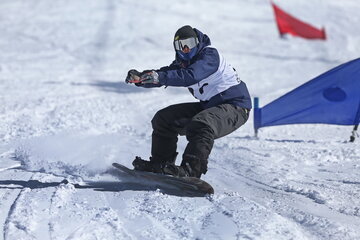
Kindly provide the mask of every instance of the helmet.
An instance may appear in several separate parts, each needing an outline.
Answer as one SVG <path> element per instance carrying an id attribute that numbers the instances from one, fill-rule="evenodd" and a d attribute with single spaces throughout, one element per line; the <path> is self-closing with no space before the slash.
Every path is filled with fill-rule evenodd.
<path id="1" fill-rule="evenodd" d="M 187 25 L 186 25 L 177 30 L 177 32 L 175 33 L 173 45 L 174 43 L 174 48 L 178 55 L 181 59 L 189 61 L 190 60 L 196 55 L 198 49 L 198 45 L 199 41 L 197 35 L 195 31 L 191 26 Z"/>

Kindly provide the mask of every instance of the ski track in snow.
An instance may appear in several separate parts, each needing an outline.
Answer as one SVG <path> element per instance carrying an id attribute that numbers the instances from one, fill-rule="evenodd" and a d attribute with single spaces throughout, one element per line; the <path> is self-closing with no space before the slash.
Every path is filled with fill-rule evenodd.
<path id="1" fill-rule="evenodd" d="M 317 125 L 284 126 L 261 129 L 259 139 L 253 137 L 252 118 L 239 130 L 227 137 L 217 140 L 209 160 L 209 171 L 203 178 L 214 186 L 215 195 L 200 198 L 180 197 L 128 183 L 120 177 L 108 173 L 113 161 L 129 166 L 134 156 L 150 156 L 151 128 L 150 120 L 156 111 L 170 104 L 194 101 L 186 89 L 173 88 L 161 89 L 142 89 L 122 83 L 129 68 L 150 69 L 169 64 L 173 59 L 172 38 L 175 30 L 182 25 L 190 24 L 209 34 L 213 43 L 238 70 L 253 96 L 260 96 L 261 106 L 267 103 L 336 65 L 358 57 L 360 36 L 354 29 L 360 24 L 358 1 L 275 1 L 296 16 L 317 26 L 325 25 L 329 37 L 326 42 L 297 39 L 279 40 L 269 2 L 261 0 L 235 1 L 197 1 L 195 8 L 194 2 L 150 1 L 145 2 L 92 0 L 85 3 L 78 1 L 31 1 L 15 0 L 0 3 L 0 50 L 0 191 L 0 235 L 4 240 L 19 239 L 79 240 L 96 239 L 322 239 L 356 240 L 360 238 L 360 155 L 359 140 L 352 144 L 346 143 L 352 127 Z M 178 150 L 181 154 L 187 141 L 180 137 Z"/>
<path id="2" fill-rule="evenodd" d="M 302 141 L 299 148 L 294 146 L 285 153 L 277 154 L 275 150 L 278 146 L 269 143 L 263 150 L 266 154 L 260 155 L 256 153 L 256 147 L 245 148 L 243 142 L 227 143 L 226 149 L 231 149 L 233 153 L 226 157 L 227 165 L 217 163 L 214 169 L 222 169 L 226 174 L 221 176 L 220 182 L 230 179 L 224 186 L 230 185 L 232 189 L 240 188 L 239 193 L 272 209 L 280 215 L 295 221 L 308 231 L 313 233 L 316 237 L 325 239 L 329 237 L 329 228 L 332 237 L 340 239 L 344 236 L 356 238 L 360 232 L 356 229 L 360 224 L 358 216 L 358 202 L 359 190 L 339 184 L 333 185 L 334 180 L 330 181 L 326 178 L 322 179 L 325 174 L 335 178 L 343 167 L 339 168 L 339 161 L 343 162 L 350 161 L 350 167 L 343 163 L 345 171 L 349 173 L 346 177 L 356 176 L 357 171 L 348 170 L 353 167 L 353 162 L 348 160 L 356 160 L 360 152 L 355 148 L 334 150 L 306 148 L 314 142 L 306 143 Z M 303 159 L 298 159 L 298 152 L 308 156 L 314 155 L 314 159 L 320 161 L 306 161 L 306 165 L 300 164 Z M 326 166 L 330 160 L 335 161 L 337 169 Z M 240 161 L 235 157 L 239 156 L 241 150 L 244 160 Z M 279 141 L 279 146 L 287 148 L 286 143 Z M 268 172 L 262 175 L 263 170 L 270 171 L 277 167 L 275 172 Z M 262 161 L 266 160 L 267 164 L 259 164 L 260 168 L 255 166 Z M 350 229 L 342 230 L 343 226 L 348 226 Z M 278 173 L 282 171 L 286 171 L 282 176 Z M 322 233 L 319 229 L 325 229 L 326 233 Z M 225 147 L 217 145 L 220 150 Z M 235 152 L 240 148 L 239 155 Z M 237 185 L 231 184 L 231 182 L 237 182 Z M 253 165 L 246 165 L 254 161 Z M 340 179 L 336 182 L 344 182 Z M 251 156 L 256 154 L 257 158 Z M 250 160 L 245 162 L 245 158 Z M 270 158 L 272 162 L 267 162 Z M 262 169 L 265 165 L 267 169 Z M 305 168 L 304 172 L 300 168 Z M 323 157 L 326 161 L 322 162 Z M 328 172 L 324 173 L 325 168 Z M 339 227 L 336 222 L 340 223 Z M 349 207 L 345 207 L 348 203 Z"/>

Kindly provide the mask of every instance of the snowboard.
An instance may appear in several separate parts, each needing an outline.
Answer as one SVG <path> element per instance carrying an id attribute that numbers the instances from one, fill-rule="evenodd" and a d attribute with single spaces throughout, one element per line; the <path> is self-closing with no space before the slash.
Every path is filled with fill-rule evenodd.
<path id="1" fill-rule="evenodd" d="M 159 174 L 148 172 L 134 170 L 127 167 L 121 164 L 117 163 L 111 164 L 119 171 L 123 174 L 133 178 L 145 185 L 150 185 L 155 186 L 161 190 L 167 192 L 178 193 L 175 195 L 190 196 L 205 196 L 208 194 L 214 194 L 214 189 L 210 184 L 205 181 L 198 178 L 192 177 L 177 177 L 169 175 Z"/>

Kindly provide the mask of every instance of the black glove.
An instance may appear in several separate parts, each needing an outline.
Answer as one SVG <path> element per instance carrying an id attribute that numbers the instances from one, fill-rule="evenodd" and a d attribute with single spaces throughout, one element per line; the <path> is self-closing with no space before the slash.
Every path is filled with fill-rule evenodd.
<path id="1" fill-rule="evenodd" d="M 128 71 L 128 74 L 125 80 L 126 83 L 133 83 L 137 86 L 141 86 L 145 84 L 159 84 L 158 74 L 156 71 L 152 70 L 146 70 L 140 73 L 140 72 L 134 69 L 132 69 Z"/>
<path id="2" fill-rule="evenodd" d="M 159 84 L 159 76 L 157 72 L 153 70 L 146 70 L 141 73 L 140 78 L 142 84 Z"/>
<path id="3" fill-rule="evenodd" d="M 140 77 L 142 73 L 141 73 L 135 69 L 131 69 L 130 71 L 129 69 L 127 76 L 125 80 L 126 83 L 133 83 L 138 84 L 136 83 L 141 83 L 140 79 L 141 79 Z"/>

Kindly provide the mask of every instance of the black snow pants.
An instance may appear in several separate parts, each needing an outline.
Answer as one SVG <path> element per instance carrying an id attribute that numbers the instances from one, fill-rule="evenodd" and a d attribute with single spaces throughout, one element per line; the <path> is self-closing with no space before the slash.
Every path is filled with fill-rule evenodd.
<path id="1" fill-rule="evenodd" d="M 163 163 L 168 162 L 174 162 L 177 154 L 176 150 L 177 148 L 178 135 L 186 135 L 188 143 L 184 152 L 182 165 L 187 162 L 191 162 L 190 166 L 200 175 L 206 173 L 207 169 L 208 158 L 213 146 L 215 139 L 222 137 L 236 130 L 248 120 L 250 110 L 229 104 L 223 104 L 207 109 L 203 109 L 201 103 L 183 103 L 181 104 L 172 105 L 161 110 L 156 113 L 152 120 L 153 133 L 152 134 L 152 147 L 151 152 L 152 156 L 151 160 Z"/>

